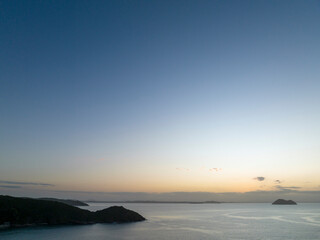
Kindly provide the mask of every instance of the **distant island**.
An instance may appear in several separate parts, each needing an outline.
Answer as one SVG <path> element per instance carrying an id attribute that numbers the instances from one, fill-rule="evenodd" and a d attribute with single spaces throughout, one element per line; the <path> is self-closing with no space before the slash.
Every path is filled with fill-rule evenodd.
<path id="1" fill-rule="evenodd" d="M 60 202 L 73 206 L 90 206 L 86 203 L 82 202 L 78 200 L 63 199 L 51 198 L 39 198 L 39 200 L 44 200 L 53 201 Z"/>
<path id="2" fill-rule="evenodd" d="M 271 204 L 274 205 L 297 205 L 297 203 L 292 200 L 289 200 L 279 199 L 275 201 Z"/>
<path id="3" fill-rule="evenodd" d="M 0 196 L 0 229 L 7 228 L 12 228 L 33 226 L 42 225 L 67 225 L 72 224 L 79 225 L 98 223 L 124 223 L 142 221 L 146 220 L 141 215 L 133 211 L 126 209 L 121 206 L 114 206 L 99 211 L 93 212 L 69 205 L 58 201 L 34 199 L 28 198 L 20 198 L 8 196 Z"/>

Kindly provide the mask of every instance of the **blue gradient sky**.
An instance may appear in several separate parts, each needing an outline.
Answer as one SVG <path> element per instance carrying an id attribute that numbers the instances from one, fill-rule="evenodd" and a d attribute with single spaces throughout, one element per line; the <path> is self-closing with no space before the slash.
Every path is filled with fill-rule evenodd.
<path id="1" fill-rule="evenodd" d="M 219 192 L 272 191 L 281 187 L 293 186 L 306 191 L 320 191 L 320 46 L 320 1 L 0 1 L 0 145 L 1 181 L 41 183 L 38 185 L 24 185 L 3 183 L 0 192 L 12 191 L 17 194 L 22 191 L 62 190 L 120 192 L 147 192 L 196 191 Z M 253 179 L 263 175 L 264 181 Z"/>

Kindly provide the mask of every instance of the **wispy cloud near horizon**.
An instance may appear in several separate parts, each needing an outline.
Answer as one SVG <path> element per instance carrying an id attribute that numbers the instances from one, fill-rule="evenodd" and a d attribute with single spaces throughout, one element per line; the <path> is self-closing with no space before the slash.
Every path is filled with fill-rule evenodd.
<path id="1" fill-rule="evenodd" d="M 286 186 L 276 185 L 275 188 L 277 188 L 279 190 L 286 191 L 290 191 L 297 190 L 301 189 L 301 187 L 295 186 Z"/>
<path id="2" fill-rule="evenodd" d="M 21 188 L 21 186 L 11 185 L 0 185 L 0 188 L 16 189 Z"/>
<path id="3" fill-rule="evenodd" d="M 35 182 L 29 182 L 13 181 L 8 181 L 0 180 L 1 185 L 2 184 L 17 185 L 23 185 L 38 186 L 47 186 L 52 187 L 56 185 L 47 183 Z"/>

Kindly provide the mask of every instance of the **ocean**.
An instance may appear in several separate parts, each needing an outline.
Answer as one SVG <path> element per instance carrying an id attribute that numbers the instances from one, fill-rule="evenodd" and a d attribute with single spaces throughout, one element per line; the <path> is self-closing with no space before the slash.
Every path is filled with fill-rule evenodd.
<path id="1" fill-rule="evenodd" d="M 98 210 L 115 205 L 121 205 L 129 209 L 136 211 L 145 217 L 147 221 L 134 223 L 122 224 L 100 224 L 76 226 L 38 227 L 1 231 L 0 236 L 0 240 L 95 240 L 206 240 L 283 240 L 287 239 L 294 240 L 320 240 L 320 203 L 298 203 L 298 205 L 272 205 L 268 203 L 242 203 L 204 204 L 156 204 L 150 203 L 106 204 L 96 203 L 84 208 L 91 210 Z"/>

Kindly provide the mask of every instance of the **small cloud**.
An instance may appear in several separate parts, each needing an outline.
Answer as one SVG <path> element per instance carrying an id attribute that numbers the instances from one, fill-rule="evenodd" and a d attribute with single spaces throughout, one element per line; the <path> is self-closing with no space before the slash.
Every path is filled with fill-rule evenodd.
<path id="1" fill-rule="evenodd" d="M 273 182 L 280 184 L 283 182 L 280 180 L 276 180 Z"/>
<path id="2" fill-rule="evenodd" d="M 212 168 L 208 170 L 211 171 L 216 171 L 217 172 L 222 170 L 222 168 Z"/>
<path id="3" fill-rule="evenodd" d="M 180 171 L 190 171 L 190 169 L 188 168 L 175 168 L 175 170 Z"/>
<path id="4" fill-rule="evenodd" d="M 40 186 L 54 186 L 56 185 L 45 183 L 30 182 L 26 182 L 12 181 L 4 181 L 0 180 L 1 185 L 2 184 L 15 185 L 25 185 Z"/>
<path id="5" fill-rule="evenodd" d="M 252 179 L 259 181 L 264 181 L 265 179 L 265 177 L 256 177 Z"/>

